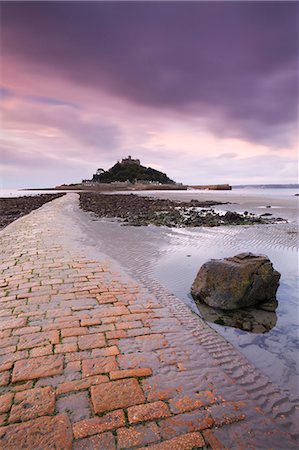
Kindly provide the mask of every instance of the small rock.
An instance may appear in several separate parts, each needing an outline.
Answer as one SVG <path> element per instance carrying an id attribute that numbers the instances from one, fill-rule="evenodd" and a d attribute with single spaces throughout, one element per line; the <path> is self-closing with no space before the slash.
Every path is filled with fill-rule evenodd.
<path id="1" fill-rule="evenodd" d="M 191 293 L 194 299 L 200 302 L 203 302 L 215 308 L 219 308 L 225 310 L 232 310 L 242 308 L 267 302 L 274 299 L 279 285 L 280 274 L 274 269 L 271 262 L 266 256 L 256 255 L 249 253 L 242 253 L 233 257 L 217 260 L 213 259 L 204 264 L 200 269 L 191 287 Z"/>

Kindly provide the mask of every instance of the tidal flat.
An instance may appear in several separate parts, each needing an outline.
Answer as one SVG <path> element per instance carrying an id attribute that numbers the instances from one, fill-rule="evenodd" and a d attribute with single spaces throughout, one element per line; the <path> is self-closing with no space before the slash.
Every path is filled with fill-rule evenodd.
<path id="1" fill-rule="evenodd" d="M 297 218 L 298 197 L 291 193 L 283 192 L 280 197 L 273 192 L 246 192 L 241 190 L 236 192 L 189 192 L 180 193 L 152 192 L 153 197 L 184 200 L 215 201 L 220 200 L 224 203 L 217 208 L 222 211 L 236 211 L 241 214 L 245 209 L 256 215 L 271 211 L 274 219 L 280 217 L 288 220 L 286 222 L 237 226 L 233 225 L 222 225 L 215 227 L 190 227 L 124 226 L 112 219 L 98 219 L 94 213 L 84 213 L 81 209 L 79 216 L 86 237 L 91 243 L 116 260 L 137 278 L 157 281 L 185 302 L 196 314 L 204 316 L 198 309 L 190 294 L 190 288 L 200 266 L 209 259 L 228 257 L 244 251 L 268 255 L 274 266 L 282 275 L 277 296 L 278 306 L 275 312 L 271 314 L 269 329 L 262 328 L 249 331 L 227 325 L 221 325 L 217 318 L 206 318 L 207 322 L 244 354 L 250 361 L 268 375 L 272 381 L 293 394 L 298 394 L 299 373 L 298 362 L 298 260 L 299 236 Z"/>

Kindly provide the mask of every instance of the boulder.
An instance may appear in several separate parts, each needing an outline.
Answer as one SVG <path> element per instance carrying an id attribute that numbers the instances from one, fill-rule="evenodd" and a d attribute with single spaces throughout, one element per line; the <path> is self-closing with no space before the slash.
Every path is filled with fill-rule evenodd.
<path id="1" fill-rule="evenodd" d="M 224 216 L 224 219 L 228 222 L 234 222 L 238 221 L 243 218 L 242 217 L 241 215 L 234 211 L 227 211 Z"/>
<path id="2" fill-rule="evenodd" d="M 268 257 L 260 255 L 255 255 L 251 253 L 242 253 L 235 256 L 218 260 L 213 259 L 204 264 L 200 269 L 191 287 L 191 293 L 194 299 L 207 304 L 212 307 L 227 310 L 232 310 L 256 305 L 267 302 L 274 299 L 279 285 L 280 274 L 273 267 L 271 262 Z"/>

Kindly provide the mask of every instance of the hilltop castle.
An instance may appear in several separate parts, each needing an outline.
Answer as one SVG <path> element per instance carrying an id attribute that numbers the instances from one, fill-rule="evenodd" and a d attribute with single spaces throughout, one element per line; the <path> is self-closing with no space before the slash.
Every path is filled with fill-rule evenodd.
<path id="1" fill-rule="evenodd" d="M 138 159 L 132 159 L 131 155 L 130 155 L 126 158 L 124 158 L 122 159 L 120 164 L 125 165 L 139 165 L 140 167 L 140 160 Z"/>

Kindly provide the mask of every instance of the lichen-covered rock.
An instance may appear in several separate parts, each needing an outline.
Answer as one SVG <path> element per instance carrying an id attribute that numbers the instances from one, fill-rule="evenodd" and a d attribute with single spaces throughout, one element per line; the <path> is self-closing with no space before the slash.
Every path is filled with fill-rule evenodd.
<path id="1" fill-rule="evenodd" d="M 191 287 L 191 293 L 194 299 L 207 304 L 212 307 L 227 310 L 237 309 L 259 304 L 270 301 L 275 297 L 279 284 L 280 274 L 273 267 L 271 262 L 268 257 L 260 255 L 255 255 L 251 253 L 242 253 L 232 257 L 219 260 L 210 260 L 201 267 Z"/>

